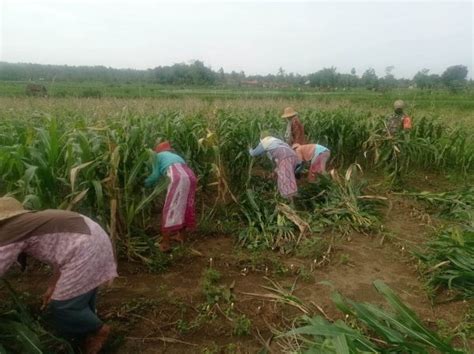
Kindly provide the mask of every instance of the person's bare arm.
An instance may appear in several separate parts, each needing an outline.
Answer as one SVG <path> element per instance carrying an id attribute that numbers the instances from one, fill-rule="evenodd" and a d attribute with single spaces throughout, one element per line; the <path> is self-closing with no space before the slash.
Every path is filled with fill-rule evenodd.
<path id="1" fill-rule="evenodd" d="M 42 310 L 43 309 L 45 309 L 48 304 L 51 300 L 51 297 L 55 289 L 57 283 L 61 274 L 59 270 L 55 268 L 52 276 L 49 281 L 48 287 L 46 291 L 43 296 Z"/>

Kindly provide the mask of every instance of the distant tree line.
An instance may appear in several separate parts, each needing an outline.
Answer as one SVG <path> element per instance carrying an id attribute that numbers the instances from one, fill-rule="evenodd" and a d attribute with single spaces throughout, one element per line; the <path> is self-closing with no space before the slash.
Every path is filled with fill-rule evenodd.
<path id="1" fill-rule="evenodd" d="M 440 75 L 430 73 L 429 69 L 423 69 L 416 73 L 412 79 L 400 78 L 395 78 L 393 74 L 394 66 L 388 66 L 385 70 L 385 76 L 378 77 L 374 69 L 370 68 L 358 76 L 354 68 L 348 73 L 338 73 L 335 67 L 325 68 L 307 75 L 288 73 L 281 67 L 276 74 L 260 75 L 246 75 L 243 71 L 226 73 L 221 67 L 217 72 L 213 70 L 200 61 L 194 61 L 188 64 L 180 63 L 169 66 L 160 66 L 153 69 L 142 70 L 126 69 L 116 69 L 103 66 L 84 66 L 50 65 L 0 62 L 0 80 L 9 81 L 43 81 L 47 82 L 64 81 L 84 82 L 93 81 L 112 83 L 142 82 L 175 85 L 188 85 L 211 86 L 219 85 L 236 86 L 277 87 L 301 87 L 305 86 L 328 90 L 356 88 L 365 88 L 375 90 L 381 90 L 414 86 L 424 89 L 449 88 L 454 91 L 462 89 L 473 82 L 466 81 L 468 70 L 466 66 L 460 65 L 450 66 Z"/>

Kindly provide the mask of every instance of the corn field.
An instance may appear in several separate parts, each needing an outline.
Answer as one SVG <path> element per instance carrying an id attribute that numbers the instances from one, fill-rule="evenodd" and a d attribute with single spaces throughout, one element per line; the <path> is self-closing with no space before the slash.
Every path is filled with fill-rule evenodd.
<path id="1" fill-rule="evenodd" d="M 319 177 L 317 183 L 300 183 L 298 195 L 292 204 L 280 197 L 270 176 L 271 164 L 266 158 L 252 159 L 247 148 L 257 145 L 261 130 L 269 130 L 277 137 L 282 137 L 286 125 L 279 117 L 279 108 L 229 105 L 218 108 L 202 104 L 194 109 L 163 105 L 162 109 L 117 108 L 106 111 L 84 99 L 80 108 L 68 109 L 58 104 L 41 109 L 0 110 L 0 193 L 13 195 L 31 209 L 57 208 L 78 211 L 95 219 L 108 231 L 120 258 L 141 262 L 152 272 L 161 272 L 172 263 L 171 257 L 160 252 L 155 244 L 157 226 L 167 184 L 165 178 L 152 190 L 145 189 L 144 181 L 150 172 L 152 149 L 157 142 L 168 140 L 198 176 L 197 206 L 200 232 L 232 235 L 237 246 L 252 251 L 272 250 L 284 255 L 293 255 L 305 248 L 311 258 L 310 236 L 331 234 L 346 236 L 384 234 L 384 212 L 391 202 L 375 188 L 366 175 L 381 177 L 389 191 L 397 190 L 418 173 L 432 172 L 469 178 L 474 170 L 474 143 L 468 130 L 443 123 L 429 117 L 414 119 L 414 129 L 395 137 L 387 137 L 383 117 L 364 112 L 338 108 L 322 111 L 312 108 L 302 111 L 301 116 L 309 142 L 325 145 L 331 150 L 328 173 Z M 289 332 L 285 347 L 294 350 L 323 348 L 335 352 L 341 347 L 364 350 L 436 350 L 456 352 L 448 343 L 422 325 L 413 313 L 382 283 L 377 288 L 391 303 L 395 313 L 386 312 L 369 304 L 361 304 L 339 297 L 334 298 L 335 303 L 345 315 L 358 321 L 355 327 L 347 321 L 305 317 L 298 322 L 302 327 Z M 399 194 L 422 201 L 428 209 L 436 209 L 442 219 L 459 226 L 441 231 L 415 255 L 419 260 L 422 277 L 433 291 L 449 289 L 455 298 L 472 298 L 472 222 L 472 187 L 448 192 L 404 192 Z M 67 343 L 50 336 L 40 323 L 32 320 L 20 301 L 0 314 L 3 318 L 16 326 L 6 338 L 5 346 L 10 349 L 56 347 L 69 350 Z M 319 250 L 316 265 L 329 264 L 332 250 L 331 246 Z M 19 333 L 26 333 L 26 341 L 9 341 Z"/>
<path id="2" fill-rule="evenodd" d="M 268 193 L 274 201 L 274 189 L 265 180 L 252 175 L 253 163 L 247 152 L 248 147 L 257 143 L 260 130 L 269 129 L 278 136 L 283 130 L 277 111 L 245 110 L 222 108 L 192 113 L 166 109 L 152 114 L 134 113 L 126 109 L 98 118 L 93 114 L 55 110 L 49 113 L 35 112 L 15 116 L 3 111 L 0 123 L 0 157 L 1 193 L 12 193 L 32 209 L 55 208 L 75 210 L 92 216 L 108 229 L 114 242 L 131 257 L 148 248 L 145 235 L 154 223 L 153 201 L 166 187 L 163 183 L 151 194 L 143 188 L 143 182 L 149 170 L 150 150 L 158 140 L 170 140 L 175 148 L 186 160 L 199 177 L 199 194 L 202 200 L 202 218 L 212 218 L 212 209 L 217 203 L 240 204 L 241 208 L 236 213 L 239 220 L 248 221 L 251 234 L 257 217 L 260 232 L 266 222 L 255 211 L 256 206 L 250 194 Z M 413 131 L 395 139 L 386 138 L 382 118 L 348 110 L 335 110 L 327 113 L 310 110 L 301 114 L 310 141 L 328 146 L 333 156 L 331 166 L 341 171 L 355 163 L 363 169 L 386 171 L 393 176 L 408 175 L 412 170 L 423 168 L 469 174 L 474 169 L 474 144 L 463 129 L 448 128 L 427 118 L 417 120 Z M 286 234 L 294 238 L 295 223 L 280 213 L 262 207 L 270 214 L 265 217 L 290 228 Z M 354 221 L 355 223 L 372 225 L 371 216 Z M 351 197 L 352 189 L 342 186 L 339 191 L 346 189 L 346 196 Z M 331 213 L 333 222 L 339 220 L 331 210 L 326 210 L 326 216 Z M 256 164 L 265 166 L 265 162 L 258 160 Z M 357 196 L 352 195 L 353 201 L 357 202 Z"/>

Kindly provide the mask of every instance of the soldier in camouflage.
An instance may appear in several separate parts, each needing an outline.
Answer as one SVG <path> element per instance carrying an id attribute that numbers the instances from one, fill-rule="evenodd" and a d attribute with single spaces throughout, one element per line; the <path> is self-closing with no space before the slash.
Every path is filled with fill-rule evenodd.
<path id="1" fill-rule="evenodd" d="M 388 132 L 391 136 L 396 135 L 399 131 L 411 129 L 411 118 L 403 112 L 405 104 L 402 100 L 398 100 L 394 102 L 394 114 L 387 117 L 385 124 Z"/>

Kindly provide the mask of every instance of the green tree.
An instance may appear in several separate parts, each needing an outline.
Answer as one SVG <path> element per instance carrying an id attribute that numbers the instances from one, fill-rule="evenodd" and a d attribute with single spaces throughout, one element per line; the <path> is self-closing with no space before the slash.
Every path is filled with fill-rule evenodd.
<path id="1" fill-rule="evenodd" d="M 373 89 L 378 88 L 378 78 L 373 68 L 368 68 L 363 74 L 361 78 L 362 85 L 368 89 Z"/>
<path id="2" fill-rule="evenodd" d="M 462 89 L 466 86 L 466 79 L 468 72 L 467 67 L 463 65 L 454 65 L 456 66 L 451 66 L 446 69 L 441 76 L 442 81 L 450 90 L 454 91 L 458 91 Z"/>

